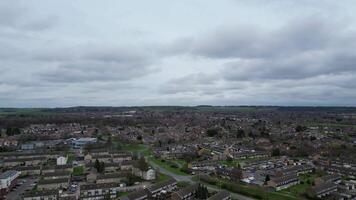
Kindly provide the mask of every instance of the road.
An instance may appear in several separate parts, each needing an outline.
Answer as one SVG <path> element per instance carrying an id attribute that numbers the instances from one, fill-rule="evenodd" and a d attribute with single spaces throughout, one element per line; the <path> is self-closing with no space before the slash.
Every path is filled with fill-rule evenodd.
<path id="1" fill-rule="evenodd" d="M 197 182 L 192 179 L 194 177 L 190 175 L 188 175 L 184 176 L 173 173 L 158 165 L 151 161 L 149 161 L 149 163 L 154 169 L 159 170 L 160 174 L 161 173 L 172 177 L 178 181 L 190 182 L 191 183 L 195 183 Z M 255 199 L 239 194 L 230 192 L 231 196 L 235 199 L 242 200 L 253 200 Z M 220 191 L 221 189 L 207 185 L 203 183 L 209 190 L 214 191 Z"/>
<path id="2" fill-rule="evenodd" d="M 21 185 L 22 186 L 17 187 L 17 189 L 7 194 L 6 199 L 11 200 L 20 200 L 23 198 L 21 197 L 22 193 L 24 193 L 26 189 L 30 189 L 32 188 L 31 184 L 32 184 L 38 179 L 34 179 L 30 177 L 31 178 L 28 178 L 18 179 L 18 182 L 25 180 L 27 182 Z"/>

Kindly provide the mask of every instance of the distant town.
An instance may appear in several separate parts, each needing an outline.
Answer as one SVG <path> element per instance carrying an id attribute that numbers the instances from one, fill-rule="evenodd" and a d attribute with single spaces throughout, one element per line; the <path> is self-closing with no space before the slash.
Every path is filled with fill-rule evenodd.
<path id="1" fill-rule="evenodd" d="M 29 109 L 31 108 L 0 108 L 0 200 L 19 200 L 97 200 L 101 199 L 140 200 L 161 200 L 165 199 L 178 200 L 198 199 L 219 200 L 250 200 L 254 199 L 267 200 L 307 200 L 324 199 L 351 200 L 356 198 L 356 108 L 348 107 L 284 107 L 262 106 L 212 106 L 204 105 L 192 107 L 164 106 L 148 107 L 85 107 Z"/>

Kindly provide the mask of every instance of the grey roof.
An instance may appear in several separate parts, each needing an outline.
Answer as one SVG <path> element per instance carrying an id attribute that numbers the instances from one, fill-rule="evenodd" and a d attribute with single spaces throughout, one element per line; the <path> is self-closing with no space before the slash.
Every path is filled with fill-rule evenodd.
<path id="1" fill-rule="evenodd" d="M 80 188 L 81 191 L 88 190 L 101 189 L 106 188 L 110 188 L 119 187 L 119 183 L 101 183 L 99 184 L 91 184 L 81 185 Z"/>
<path id="2" fill-rule="evenodd" d="M 0 175 L 0 179 L 6 179 L 17 174 L 19 172 L 14 170 L 10 170 L 5 172 L 1 174 Z"/>
<path id="3" fill-rule="evenodd" d="M 133 200 L 140 199 L 140 198 L 148 196 L 147 192 L 144 190 L 139 190 L 137 191 L 129 193 L 126 197 L 119 198 L 122 200 Z"/>
<path id="4" fill-rule="evenodd" d="M 102 174 L 97 177 L 97 179 L 105 179 L 116 178 L 120 178 L 127 177 L 129 173 L 128 171 L 121 171 L 117 173 Z"/>
<path id="5" fill-rule="evenodd" d="M 177 183 L 175 179 L 170 179 L 159 183 L 157 183 L 148 187 L 147 189 L 149 192 L 153 192 L 162 188 L 169 185 L 175 184 Z"/>
<path id="6" fill-rule="evenodd" d="M 333 182 L 337 180 L 341 179 L 341 176 L 337 174 L 333 174 L 329 175 L 322 177 L 322 180 L 326 182 Z"/>
<path id="7" fill-rule="evenodd" d="M 289 175 L 273 178 L 272 180 L 278 185 L 283 185 L 289 183 L 294 182 L 299 180 L 297 175 L 295 174 L 291 174 L 293 175 Z"/>
<path id="8" fill-rule="evenodd" d="M 336 189 L 338 187 L 333 183 L 329 182 L 325 182 L 327 183 L 324 183 L 320 185 L 313 187 L 313 190 L 316 194 L 320 194 L 330 190 Z"/>
<path id="9" fill-rule="evenodd" d="M 58 190 L 44 190 L 40 191 L 32 191 L 24 193 L 24 197 L 37 197 L 54 195 L 58 195 Z"/>
<path id="10" fill-rule="evenodd" d="M 67 178 L 63 178 L 59 179 L 54 179 L 42 180 L 38 181 L 38 185 L 54 184 L 57 183 L 69 183 L 69 179 Z"/>
<path id="11" fill-rule="evenodd" d="M 179 197 L 183 197 L 190 194 L 195 192 L 197 189 L 199 185 L 198 184 L 195 184 L 185 187 L 182 189 L 176 192 L 175 192 Z"/>
<path id="12" fill-rule="evenodd" d="M 70 176 L 71 174 L 71 172 L 67 171 L 56 171 L 54 172 L 46 173 L 42 176 L 46 177 L 61 176 Z"/>
<path id="13" fill-rule="evenodd" d="M 225 198 L 230 197 L 230 193 L 228 191 L 224 190 L 223 190 L 221 191 L 220 191 L 214 195 L 207 199 L 208 200 L 220 200 Z"/>

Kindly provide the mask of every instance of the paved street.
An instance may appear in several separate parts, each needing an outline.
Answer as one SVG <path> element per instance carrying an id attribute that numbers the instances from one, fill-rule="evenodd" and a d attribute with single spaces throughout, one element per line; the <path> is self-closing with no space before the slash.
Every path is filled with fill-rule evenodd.
<path id="1" fill-rule="evenodd" d="M 16 188 L 18 189 L 14 190 L 7 195 L 6 198 L 6 199 L 11 200 L 21 200 L 22 198 L 21 199 L 21 194 L 25 192 L 26 189 L 30 189 L 32 188 L 31 184 L 32 184 L 38 179 L 27 178 L 23 178 L 25 179 L 19 179 L 18 182 L 23 181 L 21 180 L 26 180 L 26 183 L 25 183 L 18 187 Z"/>

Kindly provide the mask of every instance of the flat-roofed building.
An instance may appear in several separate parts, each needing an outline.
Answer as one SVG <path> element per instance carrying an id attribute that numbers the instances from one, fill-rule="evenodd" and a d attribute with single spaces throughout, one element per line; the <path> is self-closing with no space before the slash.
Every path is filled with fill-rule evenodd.
<path id="1" fill-rule="evenodd" d="M 20 175 L 20 171 L 10 170 L 5 172 L 1 174 L 0 175 L 0 199 L 1 199 L 10 191 L 12 187 L 16 185 L 17 179 Z"/>

